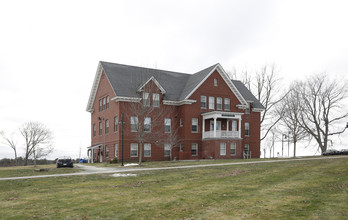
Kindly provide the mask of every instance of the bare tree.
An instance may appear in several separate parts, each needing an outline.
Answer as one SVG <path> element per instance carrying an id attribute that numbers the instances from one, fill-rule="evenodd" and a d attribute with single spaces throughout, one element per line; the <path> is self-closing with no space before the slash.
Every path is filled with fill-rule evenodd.
<path id="1" fill-rule="evenodd" d="M 14 150 L 15 157 L 15 161 L 16 165 L 18 165 L 17 162 L 17 144 L 14 139 L 13 135 L 12 133 L 11 137 L 6 136 L 4 132 L 0 132 L 0 134 L 2 137 L 4 141 L 5 142 L 1 142 L 4 144 L 10 147 Z"/>
<path id="2" fill-rule="evenodd" d="M 52 142 L 53 138 L 52 133 L 44 124 L 37 122 L 27 122 L 19 129 L 21 134 L 25 139 L 25 161 L 24 165 L 27 166 L 27 162 L 30 157 L 33 157 L 35 163 L 37 159 L 48 155 L 53 151 Z"/>
<path id="3" fill-rule="evenodd" d="M 139 146 L 139 150 L 138 157 L 139 161 L 138 164 L 141 165 L 144 145 L 145 142 L 152 143 L 160 143 L 163 137 L 165 122 L 163 119 L 164 118 L 172 119 L 173 106 L 166 106 L 160 105 L 160 101 L 159 97 L 161 92 L 157 86 L 155 82 L 155 77 L 149 81 L 140 88 L 137 89 L 139 98 L 134 102 L 130 102 L 125 116 L 131 124 L 131 130 L 130 135 L 138 142 Z"/>
<path id="4" fill-rule="evenodd" d="M 296 88 L 299 93 L 301 102 L 301 112 L 299 120 L 300 126 L 310 135 L 315 139 L 322 153 L 326 151 L 329 138 L 329 136 L 336 135 L 343 133 L 347 127 L 339 128 L 340 121 L 348 116 L 348 114 L 344 107 L 344 102 L 348 96 L 348 82 L 341 79 L 330 80 L 326 74 L 317 74 L 313 75 L 304 82 L 298 83 Z"/>
<path id="5" fill-rule="evenodd" d="M 281 87 L 280 83 L 281 81 L 276 65 L 272 64 L 273 65 L 264 65 L 260 70 L 256 71 L 252 74 L 249 73 L 248 70 L 243 70 L 239 75 L 235 69 L 230 73 L 233 77 L 240 76 L 239 80 L 240 79 L 245 85 L 255 96 L 265 108 L 263 112 L 261 112 L 261 118 L 260 122 L 261 126 L 261 141 L 265 139 L 272 128 L 274 128 L 280 120 L 281 120 L 282 116 L 277 114 L 276 106 L 280 103 L 279 102 L 285 97 L 280 95 L 279 96 Z"/>
<path id="6" fill-rule="evenodd" d="M 172 161 L 172 153 L 174 148 L 179 147 L 183 140 L 181 138 L 179 132 L 179 127 L 174 127 L 173 129 L 172 127 L 169 133 L 164 133 L 166 134 L 162 136 L 161 141 L 162 144 L 167 144 L 168 147 L 169 145 L 170 151 L 170 161 Z M 175 125 L 175 123 L 173 124 Z"/>
<path id="7" fill-rule="evenodd" d="M 302 129 L 304 128 L 300 126 L 299 120 L 301 113 L 301 106 L 300 95 L 297 90 L 295 84 L 291 86 L 289 90 L 281 101 L 279 106 L 278 104 L 277 108 L 277 112 L 281 119 L 281 125 L 286 128 L 284 129 L 291 133 L 292 141 L 294 145 L 294 157 L 296 157 L 296 143 L 301 140 L 309 136 L 305 129 Z"/>

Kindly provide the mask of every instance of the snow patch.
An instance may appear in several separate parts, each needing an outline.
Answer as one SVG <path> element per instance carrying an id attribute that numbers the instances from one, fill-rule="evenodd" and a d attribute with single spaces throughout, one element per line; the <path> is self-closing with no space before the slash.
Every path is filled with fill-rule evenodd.
<path id="1" fill-rule="evenodd" d="M 137 176 L 137 174 L 124 174 L 117 173 L 110 175 L 113 177 L 126 177 Z"/>
<path id="2" fill-rule="evenodd" d="M 127 166 L 137 166 L 139 164 L 135 163 L 130 163 L 128 164 L 124 164 L 125 168 Z"/>

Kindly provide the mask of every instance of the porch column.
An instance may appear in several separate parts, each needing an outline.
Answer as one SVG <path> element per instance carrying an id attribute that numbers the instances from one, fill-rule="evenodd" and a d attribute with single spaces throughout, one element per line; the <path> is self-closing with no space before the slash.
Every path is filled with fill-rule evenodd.
<path id="1" fill-rule="evenodd" d="M 92 148 L 90 152 L 91 154 L 91 158 L 90 156 L 91 160 L 91 163 L 94 163 L 94 157 L 93 159 L 94 153 L 94 149 Z"/>
<path id="2" fill-rule="evenodd" d="M 214 138 L 216 138 L 216 127 L 217 119 L 218 118 L 214 117 Z"/>
<path id="3" fill-rule="evenodd" d="M 203 116 L 202 127 L 202 139 L 204 139 L 205 127 L 205 119 Z"/>
<path id="4" fill-rule="evenodd" d="M 239 118 L 238 122 L 239 120 L 238 134 L 239 132 L 239 138 L 241 138 L 241 118 Z"/>

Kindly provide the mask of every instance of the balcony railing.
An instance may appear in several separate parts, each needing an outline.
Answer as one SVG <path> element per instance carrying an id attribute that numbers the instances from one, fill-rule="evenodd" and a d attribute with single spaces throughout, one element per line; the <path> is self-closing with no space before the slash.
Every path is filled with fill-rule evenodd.
<path id="1" fill-rule="evenodd" d="M 240 138 L 239 133 L 238 131 L 229 131 L 217 130 L 216 132 L 216 136 L 214 136 L 214 131 L 208 131 L 204 132 L 204 137 L 203 135 L 204 140 L 206 138 Z"/>

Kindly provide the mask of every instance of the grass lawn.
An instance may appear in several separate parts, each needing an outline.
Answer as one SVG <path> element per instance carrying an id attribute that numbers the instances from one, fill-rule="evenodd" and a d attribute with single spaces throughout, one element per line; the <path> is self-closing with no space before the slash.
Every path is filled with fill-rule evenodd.
<path id="1" fill-rule="evenodd" d="M 203 168 L 137 172 L 138 176 L 134 177 L 113 177 L 109 174 L 94 175 L 6 181 L 0 181 L 0 219 L 29 219 L 33 218 L 46 219 L 232 219 L 324 219 L 348 219 L 348 157 L 335 159 L 239 165 Z"/>
<path id="2" fill-rule="evenodd" d="M 73 169 L 69 168 L 56 168 L 56 164 L 49 164 L 51 165 L 46 165 L 28 166 L 24 166 L 4 167 L 0 167 L 0 178 L 9 177 L 29 176 L 44 175 L 56 174 L 65 173 L 70 173 L 77 172 L 81 171 L 81 170 L 74 168 Z M 37 172 L 38 169 L 45 169 L 45 171 Z"/>

